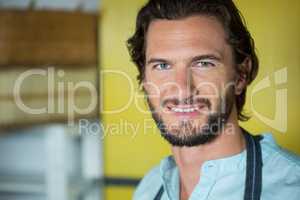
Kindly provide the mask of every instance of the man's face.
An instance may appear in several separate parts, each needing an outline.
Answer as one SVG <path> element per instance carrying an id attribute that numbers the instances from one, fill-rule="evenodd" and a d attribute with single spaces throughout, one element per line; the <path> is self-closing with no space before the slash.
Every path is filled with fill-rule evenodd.
<path id="1" fill-rule="evenodd" d="M 234 92 L 235 74 L 234 65 L 231 47 L 226 43 L 226 34 L 222 25 L 214 17 L 200 16 L 194 16 L 178 20 L 156 20 L 150 23 L 147 35 L 146 48 L 145 77 L 143 84 L 152 114 L 163 135 L 172 145 L 179 146 L 193 146 L 206 143 L 214 139 L 219 131 L 228 119 L 234 104 Z"/>

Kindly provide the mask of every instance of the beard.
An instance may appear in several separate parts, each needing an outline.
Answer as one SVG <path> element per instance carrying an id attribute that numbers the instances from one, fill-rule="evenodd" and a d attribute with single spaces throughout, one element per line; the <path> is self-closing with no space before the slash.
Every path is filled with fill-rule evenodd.
<path id="1" fill-rule="evenodd" d="M 162 137 L 173 146 L 184 147 L 184 146 L 189 147 L 197 146 L 209 143 L 210 142 L 217 138 L 221 131 L 225 126 L 231 113 L 234 103 L 234 91 L 232 87 L 230 87 L 226 94 L 220 98 L 218 102 L 216 111 L 208 113 L 206 123 L 204 123 L 199 127 L 194 126 L 193 120 L 184 120 L 179 122 L 179 125 L 173 127 L 167 126 L 162 117 L 156 110 L 154 106 L 148 98 L 147 99 L 148 104 L 151 111 L 152 117 L 161 133 Z M 209 99 L 203 98 L 198 98 L 193 101 L 199 101 L 206 104 L 207 108 L 211 109 L 211 103 Z M 172 99 L 177 105 L 181 102 L 177 99 Z M 188 102 L 188 100 L 183 100 L 184 103 Z M 163 101 L 162 105 L 166 104 Z"/>

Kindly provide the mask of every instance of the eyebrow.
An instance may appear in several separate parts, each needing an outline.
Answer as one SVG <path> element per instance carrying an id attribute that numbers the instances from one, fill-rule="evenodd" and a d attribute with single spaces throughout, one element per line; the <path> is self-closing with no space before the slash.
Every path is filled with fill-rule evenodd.
<path id="1" fill-rule="evenodd" d="M 191 60 L 191 62 L 194 62 L 199 60 L 208 59 L 219 61 L 221 61 L 221 57 L 217 56 L 213 54 L 204 54 L 206 55 L 201 55 L 193 57 Z"/>
<path id="2" fill-rule="evenodd" d="M 159 58 L 152 58 L 148 61 L 147 62 L 146 64 L 148 65 L 154 63 L 168 63 L 168 60 Z"/>
<path id="3" fill-rule="evenodd" d="M 221 61 L 221 57 L 217 56 L 213 54 L 203 54 L 205 55 L 200 55 L 193 57 L 190 59 L 189 59 L 191 63 L 195 62 L 199 60 L 208 59 L 219 61 Z M 148 60 L 146 64 L 147 65 L 154 63 L 170 63 L 170 61 L 166 59 L 160 58 L 152 58 Z"/>

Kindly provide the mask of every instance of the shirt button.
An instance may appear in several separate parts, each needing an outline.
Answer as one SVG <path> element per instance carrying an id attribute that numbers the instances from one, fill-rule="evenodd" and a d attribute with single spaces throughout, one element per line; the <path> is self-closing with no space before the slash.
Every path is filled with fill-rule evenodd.
<path id="1" fill-rule="evenodd" d="M 208 169 L 213 168 L 216 166 L 213 164 L 208 164 L 207 168 L 210 168 Z"/>
<path id="2" fill-rule="evenodd" d="M 212 163 L 207 163 L 206 168 L 210 169 L 216 167 L 216 164 Z"/>
<path id="3" fill-rule="evenodd" d="M 216 164 L 212 163 L 207 163 L 207 164 L 203 166 L 203 171 L 202 171 L 204 176 L 207 175 L 211 177 L 211 176 L 215 176 L 217 173 L 218 169 Z"/>

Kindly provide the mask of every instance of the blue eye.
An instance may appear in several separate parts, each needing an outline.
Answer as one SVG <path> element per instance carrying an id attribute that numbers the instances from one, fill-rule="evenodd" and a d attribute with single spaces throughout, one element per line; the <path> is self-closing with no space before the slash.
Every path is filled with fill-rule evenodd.
<path id="1" fill-rule="evenodd" d="M 196 63 L 195 66 L 196 67 L 202 68 L 215 67 L 215 64 L 211 62 L 207 61 L 200 61 Z"/>
<path id="2" fill-rule="evenodd" d="M 166 63 L 161 63 L 154 65 L 153 68 L 159 70 L 166 70 L 170 68 L 170 65 Z"/>

